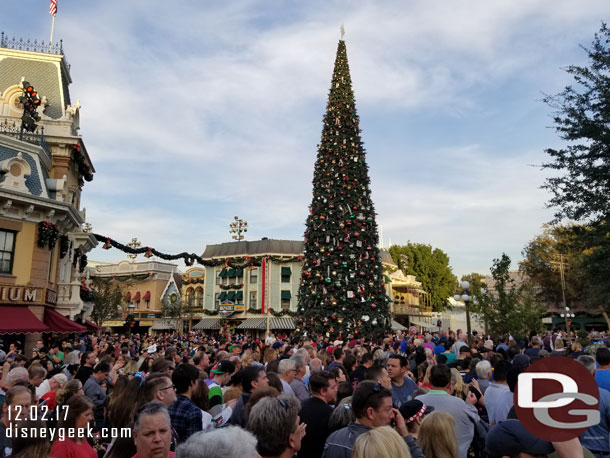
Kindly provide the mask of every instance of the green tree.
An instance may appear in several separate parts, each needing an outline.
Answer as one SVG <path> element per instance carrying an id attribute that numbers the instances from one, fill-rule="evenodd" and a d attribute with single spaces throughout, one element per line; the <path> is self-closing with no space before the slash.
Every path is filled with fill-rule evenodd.
<path id="1" fill-rule="evenodd" d="M 306 223 L 304 238 L 304 260 L 299 291 L 299 307 L 298 330 L 310 334 L 335 336 L 340 333 L 344 336 L 353 331 L 362 335 L 380 335 L 389 330 L 388 300 L 383 284 L 383 273 L 378 247 L 378 234 L 374 208 L 369 187 L 370 182 L 355 104 L 348 63 L 345 42 L 340 40 L 338 46 L 321 139 L 314 169 L 313 197 Z"/>
<path id="2" fill-rule="evenodd" d="M 585 253 L 582 262 L 587 298 L 592 305 L 607 308 L 610 303 L 610 262 L 610 170 L 610 30 L 603 22 L 600 29 L 595 35 L 590 48 L 582 47 L 588 57 L 588 66 L 569 65 L 565 71 L 574 78 L 574 84 L 566 86 L 559 94 L 546 96 L 543 100 L 556 111 L 553 117 L 556 133 L 568 144 L 563 148 L 545 150 L 552 160 L 542 167 L 559 173 L 547 179 L 544 186 L 552 195 L 548 205 L 555 208 L 555 222 L 568 218 L 587 225 L 576 232 L 580 237 Z"/>
<path id="3" fill-rule="evenodd" d="M 431 305 L 435 311 L 442 311 L 448 306 L 447 299 L 455 294 L 457 283 L 457 279 L 449 265 L 449 259 L 448 255 L 438 248 L 433 249 L 430 245 L 410 242 L 402 246 L 396 245 L 390 246 L 389 251 L 393 260 L 404 273 L 416 276 L 417 280 L 422 283 L 422 289 L 429 295 Z"/>
<path id="4" fill-rule="evenodd" d="M 482 299 L 485 307 L 489 326 L 488 332 L 496 335 L 507 334 L 526 334 L 533 330 L 538 332 L 542 327 L 542 315 L 546 310 L 537 299 L 532 285 L 526 283 L 518 287 L 510 275 L 511 260 L 504 252 L 500 259 L 494 259 L 493 264 L 490 270 L 493 281 L 493 286 Z"/>
<path id="5" fill-rule="evenodd" d="M 560 137 L 569 143 L 563 148 L 546 150 L 552 161 L 543 165 L 544 168 L 561 172 L 558 176 L 548 178 L 544 187 L 554 194 L 548 205 L 557 208 L 555 216 L 558 221 L 565 217 L 578 221 L 608 221 L 610 216 L 610 125 L 610 31 L 604 22 L 589 49 L 581 46 L 586 53 L 589 61 L 589 66 L 569 65 L 565 71 L 574 78 L 575 86 L 568 85 L 558 94 L 544 97 L 544 101 L 556 110 L 553 118 L 556 130 Z"/>
<path id="6" fill-rule="evenodd" d="M 529 242 L 522 251 L 523 259 L 519 264 L 519 269 L 538 287 L 537 294 L 543 302 L 561 307 L 563 299 L 560 270 L 560 263 L 563 263 L 565 286 L 566 305 L 574 307 L 583 302 L 584 291 L 582 265 L 583 253 L 574 234 L 573 226 L 547 226 L 542 233 Z"/>
<path id="7" fill-rule="evenodd" d="M 118 312 L 122 310 L 122 306 L 124 294 L 124 289 L 126 285 L 119 283 L 110 279 L 95 277 L 92 282 L 90 299 L 93 304 L 93 308 L 91 314 L 91 318 L 96 325 L 101 327 L 103 322 L 117 315 Z"/>

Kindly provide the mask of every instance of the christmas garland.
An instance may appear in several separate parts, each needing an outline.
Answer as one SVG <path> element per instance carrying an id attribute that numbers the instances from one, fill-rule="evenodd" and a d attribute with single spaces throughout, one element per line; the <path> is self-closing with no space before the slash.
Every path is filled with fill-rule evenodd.
<path id="1" fill-rule="evenodd" d="M 288 308 L 284 308 L 280 311 L 276 311 L 272 309 L 270 311 L 273 316 L 278 317 L 288 316 L 292 317 L 296 317 L 298 316 L 298 312 L 291 312 Z"/>
<path id="2" fill-rule="evenodd" d="M 38 241 L 38 246 L 42 248 L 48 245 L 49 250 L 52 250 L 55 246 L 60 233 L 59 229 L 57 225 L 48 221 L 41 221 L 38 225 L 39 234 Z"/>
<path id="3" fill-rule="evenodd" d="M 86 181 L 90 182 L 93 178 L 93 174 L 92 169 L 86 162 L 84 154 L 81 152 L 81 148 L 80 144 L 74 144 L 72 151 L 72 159 L 76 166 L 78 170 L 79 175 Z"/>
<path id="4" fill-rule="evenodd" d="M 265 256 L 257 256 L 229 257 L 222 259 L 204 259 L 193 253 L 184 252 L 176 254 L 170 254 L 161 252 L 153 248 L 149 247 L 134 248 L 105 236 L 98 234 L 93 234 L 97 241 L 104 243 L 103 248 L 105 249 L 116 248 L 127 254 L 142 254 L 146 257 L 156 256 L 164 260 L 170 261 L 171 260 L 183 259 L 186 265 L 191 267 L 195 262 L 207 267 L 223 266 L 227 267 L 236 268 L 257 267 L 262 265 L 262 261 Z M 268 256 L 267 259 L 276 263 L 302 262 L 302 255 L 285 258 L 280 256 Z"/>
<path id="5" fill-rule="evenodd" d="M 204 283 L 204 278 L 183 278 L 182 282 L 184 283 L 182 284 L 191 284 Z"/>
<path id="6" fill-rule="evenodd" d="M 219 311 L 217 310 L 212 310 L 204 309 L 203 312 L 206 315 L 211 316 L 215 316 L 219 314 Z"/>
<path id="7" fill-rule="evenodd" d="M 242 284 L 234 284 L 222 285 L 218 285 L 220 289 L 225 290 L 238 289 L 242 289 L 244 286 L 243 282 Z"/>
<path id="8" fill-rule="evenodd" d="M 133 274 L 121 276 L 112 276 L 112 280 L 119 281 L 119 282 L 132 281 L 140 281 L 145 280 L 151 276 L 153 274 L 149 273 L 145 273 L 147 274 Z"/>
<path id="9" fill-rule="evenodd" d="M 60 240 L 60 258 L 63 259 L 68 253 L 70 249 L 70 242 L 68 236 L 64 235 L 61 235 Z"/>

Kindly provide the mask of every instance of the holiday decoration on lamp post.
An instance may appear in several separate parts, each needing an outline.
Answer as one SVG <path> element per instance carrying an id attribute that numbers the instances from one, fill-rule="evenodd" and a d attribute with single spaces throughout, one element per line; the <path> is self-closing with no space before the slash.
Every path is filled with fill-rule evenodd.
<path id="1" fill-rule="evenodd" d="M 378 244 L 378 234 L 374 208 L 369 187 L 370 182 L 355 104 L 347 58 L 345 41 L 339 41 L 320 145 L 314 169 L 313 198 L 309 210 L 304 238 L 304 260 L 299 291 L 299 309 L 297 329 L 303 333 L 334 337 L 354 334 L 359 336 L 380 335 L 388 331 L 390 322 Z"/>
<path id="2" fill-rule="evenodd" d="M 234 216 L 234 221 L 230 223 L 230 234 L 232 234 L 232 239 L 238 241 L 244 240 L 245 236 L 241 234 L 247 232 L 248 228 L 248 222 L 241 219 L 240 220 L 238 216 Z"/>
<path id="3" fill-rule="evenodd" d="M 141 242 L 136 238 L 132 238 L 132 239 L 131 243 L 128 243 L 127 246 L 132 247 L 130 248 L 136 249 L 140 247 L 141 246 Z M 137 256 L 137 254 L 133 253 L 131 253 L 127 255 L 132 261 L 133 262 Z"/>

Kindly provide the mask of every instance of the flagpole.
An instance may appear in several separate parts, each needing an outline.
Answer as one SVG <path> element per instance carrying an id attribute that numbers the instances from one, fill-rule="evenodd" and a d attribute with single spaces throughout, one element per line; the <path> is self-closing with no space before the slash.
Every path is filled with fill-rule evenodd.
<path id="1" fill-rule="evenodd" d="M 49 43 L 49 54 L 52 50 L 52 46 L 54 29 L 55 17 L 55 15 L 52 15 L 52 23 L 50 36 Z"/>

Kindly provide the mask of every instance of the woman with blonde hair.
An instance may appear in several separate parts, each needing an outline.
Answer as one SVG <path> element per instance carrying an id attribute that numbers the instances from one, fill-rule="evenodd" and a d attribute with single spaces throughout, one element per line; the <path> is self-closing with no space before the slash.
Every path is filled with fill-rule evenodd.
<path id="1" fill-rule="evenodd" d="M 388 426 L 383 426 L 374 428 L 362 434 L 356 439 L 353 450 L 352 458 L 385 458 L 389 457 L 396 458 L 412 458 L 409 450 L 403 438 L 392 428 Z"/>
<path id="2" fill-rule="evenodd" d="M 469 386 L 463 382 L 462 376 L 459 371 L 455 368 L 451 368 L 451 377 L 454 390 L 453 395 L 462 399 L 465 400 L 468 394 L 469 390 Z"/>
<path id="3" fill-rule="evenodd" d="M 417 442 L 426 458 L 459 458 L 458 447 L 455 430 L 455 419 L 447 412 L 434 411 L 425 417 L 421 424 L 417 439 Z"/>

